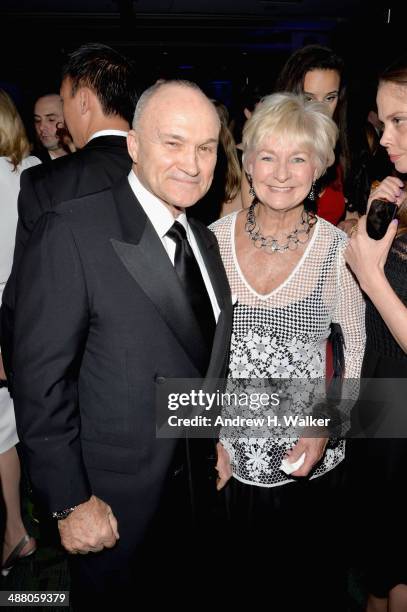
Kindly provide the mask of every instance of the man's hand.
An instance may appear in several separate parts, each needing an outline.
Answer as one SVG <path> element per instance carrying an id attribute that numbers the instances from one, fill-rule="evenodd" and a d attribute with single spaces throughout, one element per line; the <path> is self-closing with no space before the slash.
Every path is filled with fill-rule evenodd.
<path id="1" fill-rule="evenodd" d="M 296 445 L 288 452 L 285 458 L 289 460 L 290 463 L 295 463 L 305 451 L 305 460 L 302 466 L 297 470 L 291 474 L 292 476 L 301 477 L 307 476 L 312 469 L 320 460 L 323 456 L 329 439 L 328 437 L 314 438 L 301 437 L 298 441 Z"/>
<path id="2" fill-rule="evenodd" d="M 68 552 L 85 554 L 89 552 L 98 552 L 105 548 L 112 548 L 119 537 L 117 522 L 109 505 L 93 495 L 88 501 L 77 506 L 73 512 L 65 519 L 58 521 L 58 526 L 61 538 L 61 543 Z"/>
<path id="3" fill-rule="evenodd" d="M 215 469 L 218 471 L 217 488 L 218 491 L 222 489 L 226 484 L 232 475 L 232 471 L 230 462 L 230 458 L 227 450 L 223 446 L 219 441 L 217 444 L 217 463 Z"/>

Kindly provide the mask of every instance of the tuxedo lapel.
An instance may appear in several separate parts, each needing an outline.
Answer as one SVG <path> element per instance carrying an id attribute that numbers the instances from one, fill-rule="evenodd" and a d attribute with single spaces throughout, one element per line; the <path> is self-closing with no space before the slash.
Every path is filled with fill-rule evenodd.
<path id="1" fill-rule="evenodd" d="M 207 270 L 221 311 L 217 323 L 211 356 L 206 375 L 207 378 L 217 378 L 227 360 L 226 358 L 229 351 L 230 339 L 232 330 L 233 310 L 232 302 L 228 280 L 221 259 L 215 236 L 207 233 L 206 228 L 202 228 L 201 224 L 196 222 L 193 218 L 188 221 L 191 225 Z"/>
<path id="2" fill-rule="evenodd" d="M 126 177 L 113 188 L 113 194 L 116 204 L 122 231 L 123 241 L 111 238 L 111 243 L 119 259 L 136 282 L 151 301 L 197 367 L 199 372 L 205 372 L 207 361 L 207 355 L 205 343 L 188 300 L 183 290 L 173 266 L 156 232 L 136 198 L 129 185 Z"/>
<path id="3" fill-rule="evenodd" d="M 220 263 L 220 256 L 217 245 L 216 238 L 211 234 L 208 235 L 207 227 L 203 227 L 193 219 L 189 219 L 189 223 L 193 230 L 194 235 L 197 241 L 199 249 L 203 259 L 211 281 L 220 310 L 223 308 L 226 297 L 229 291 L 229 286 L 226 275 Z"/>

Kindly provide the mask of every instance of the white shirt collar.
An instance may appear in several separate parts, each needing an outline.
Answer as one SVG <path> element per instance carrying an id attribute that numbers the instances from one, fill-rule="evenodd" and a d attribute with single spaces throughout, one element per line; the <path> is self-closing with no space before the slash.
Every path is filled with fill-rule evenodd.
<path id="1" fill-rule="evenodd" d="M 176 220 L 181 223 L 189 235 L 189 229 L 186 214 L 184 213 L 179 214 L 176 219 L 174 217 L 162 201 L 144 187 L 132 169 L 128 175 L 129 184 L 133 191 L 144 211 L 152 223 L 155 230 L 161 239 L 163 239 Z"/>
<path id="2" fill-rule="evenodd" d="M 120 130 L 112 129 L 104 129 L 106 130 L 101 130 L 96 132 L 89 138 L 88 142 L 97 137 L 110 135 L 121 136 L 127 137 L 128 132 Z"/>
<path id="3" fill-rule="evenodd" d="M 133 170 L 131 170 L 128 177 L 130 187 L 135 195 L 158 235 L 171 262 L 174 265 L 176 251 L 176 245 L 175 241 L 166 235 L 168 231 L 173 225 L 175 220 L 172 214 L 162 201 L 145 188 L 139 180 Z M 202 274 L 212 305 L 214 311 L 215 319 L 218 320 L 220 310 L 208 272 L 197 242 L 191 227 L 184 212 L 178 215 L 176 219 L 182 224 L 186 231 L 188 240 L 196 258 Z"/>

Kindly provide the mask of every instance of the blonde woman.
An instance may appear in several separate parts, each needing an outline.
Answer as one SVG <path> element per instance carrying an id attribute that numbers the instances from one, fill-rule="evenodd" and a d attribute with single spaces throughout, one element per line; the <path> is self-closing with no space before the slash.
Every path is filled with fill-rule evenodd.
<path id="1" fill-rule="evenodd" d="M 20 175 L 26 168 L 39 164 L 40 160 L 29 155 L 30 147 L 22 121 L 13 102 L 5 91 L 0 90 L 0 191 L 1 195 L 0 206 L 0 298 L 11 270 L 17 221 L 17 202 L 20 185 Z M 2 574 L 6 576 L 17 561 L 35 552 L 35 540 L 27 535 L 21 516 L 19 491 L 20 475 L 20 464 L 15 446 L 18 441 L 15 422 L 13 404 L 5 384 L 5 375 L 0 351 L 0 381 L 2 381 L 0 391 L 0 472 L 1 486 L 6 512 L 6 521 L 4 539 L 2 550 Z"/>
<path id="2" fill-rule="evenodd" d="M 229 379 L 295 379 L 303 381 L 301 392 L 307 389 L 309 379 L 324 379 L 326 367 L 326 344 L 332 324 L 340 325 L 345 340 L 344 375 L 348 378 L 359 378 L 364 349 L 364 303 L 360 289 L 345 264 L 344 255 L 347 238 L 343 232 L 308 209 L 307 199 L 315 191 L 315 182 L 333 162 L 337 128 L 323 104 L 292 94 L 274 94 L 263 99 L 245 125 L 243 136 L 243 163 L 251 184 L 252 203 L 249 208 L 222 218 L 213 225 L 232 292 L 236 297 L 229 367 Z M 242 562 L 241 569 L 254 589 L 270 586 L 270 609 L 344 611 L 346 565 L 341 557 L 340 528 L 342 519 L 340 486 L 345 448 L 345 440 L 330 440 L 326 437 L 309 437 L 305 434 L 297 438 L 274 434 L 272 429 L 262 438 L 236 431 L 233 437 L 221 436 L 219 447 L 219 489 L 233 475 L 227 487 L 233 527 L 233 545 L 238 544 L 230 558 Z M 304 462 L 289 474 L 281 468 L 285 463 L 294 464 L 300 460 Z M 285 598 L 284 605 L 278 606 L 278 598 Z"/>

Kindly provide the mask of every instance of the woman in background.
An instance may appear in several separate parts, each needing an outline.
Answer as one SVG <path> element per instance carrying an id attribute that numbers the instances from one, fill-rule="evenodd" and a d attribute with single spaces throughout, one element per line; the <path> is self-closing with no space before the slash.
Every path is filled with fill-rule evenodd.
<path id="1" fill-rule="evenodd" d="M 235 145 L 235 154 L 238 162 L 239 172 L 239 185 L 233 196 L 224 200 L 222 206 L 219 217 L 223 217 L 233 212 L 248 208 L 252 202 L 252 197 L 250 193 L 250 188 L 245 171 L 242 167 L 242 131 L 247 120 L 251 117 L 252 113 L 257 105 L 262 99 L 263 95 L 258 85 L 253 88 L 245 88 L 240 97 L 239 103 L 235 111 L 237 114 L 230 123 L 230 130 L 232 134 Z"/>
<path id="2" fill-rule="evenodd" d="M 367 297 L 366 316 L 367 341 L 361 376 L 367 379 L 380 379 L 380 391 L 384 392 L 382 406 L 387 406 L 399 424 L 406 410 L 406 398 L 398 393 L 393 381 L 397 378 L 407 379 L 407 200 L 403 181 L 395 176 L 389 176 L 370 195 L 369 206 L 374 199 L 385 199 L 398 205 L 398 221 L 392 221 L 384 238 L 378 241 L 371 239 L 366 232 L 366 217 L 361 218 L 348 247 L 345 257 Z M 354 541 L 363 544 L 362 556 L 367 573 L 367 585 L 368 591 L 367 612 L 407 612 L 407 563 L 405 557 L 407 547 L 406 524 L 405 480 L 407 471 L 407 431 L 399 431 L 400 438 L 353 440 L 351 446 L 350 477 L 354 479 L 353 493 L 356 501 L 354 513 L 357 517 Z M 398 173 L 407 173 L 407 57 L 403 57 L 387 69 L 380 78 L 377 96 L 378 114 L 384 128 L 380 143 L 386 150 Z M 368 400 L 360 409 L 359 423 L 364 423 L 371 413 Z"/>
<path id="3" fill-rule="evenodd" d="M 5 91 L 0 90 L 0 255 L 0 298 L 11 270 L 17 221 L 17 202 L 20 185 L 20 175 L 23 170 L 40 163 L 39 159 L 29 156 L 30 148 L 22 121 L 11 99 Z M 19 488 L 20 482 L 20 465 L 16 447 L 18 440 L 15 421 L 13 404 L 5 384 L 5 375 L 0 351 L 0 378 L 3 382 L 0 389 L 0 475 L 2 492 L 6 514 L 4 541 L 2 545 L 2 574 L 7 575 L 11 568 L 21 559 L 33 553 L 36 547 L 35 540 L 28 535 L 21 517 Z"/>
<path id="4" fill-rule="evenodd" d="M 339 133 L 335 164 L 317 184 L 315 196 L 317 214 L 347 232 L 357 223 L 360 211 L 364 212 L 368 194 L 370 187 L 365 158 L 369 151 L 366 137 L 364 133 L 365 125 L 361 123 L 358 145 L 350 146 L 350 132 L 348 124 L 347 96 L 343 60 L 329 48 L 318 45 L 308 45 L 293 53 L 284 66 L 277 80 L 275 90 L 302 93 L 309 100 L 316 100 L 325 104 L 331 116 L 338 125 Z M 357 125 L 354 131 L 358 131 Z"/>
<path id="5" fill-rule="evenodd" d="M 231 202 L 235 200 L 240 190 L 241 173 L 240 166 L 237 154 L 236 144 L 229 126 L 229 113 L 225 105 L 216 100 L 212 100 L 218 114 L 221 125 L 217 155 L 217 161 L 211 186 L 206 195 L 194 206 L 188 209 L 188 215 L 198 219 L 207 225 L 215 221 L 222 215 L 221 210 L 232 206 Z"/>

